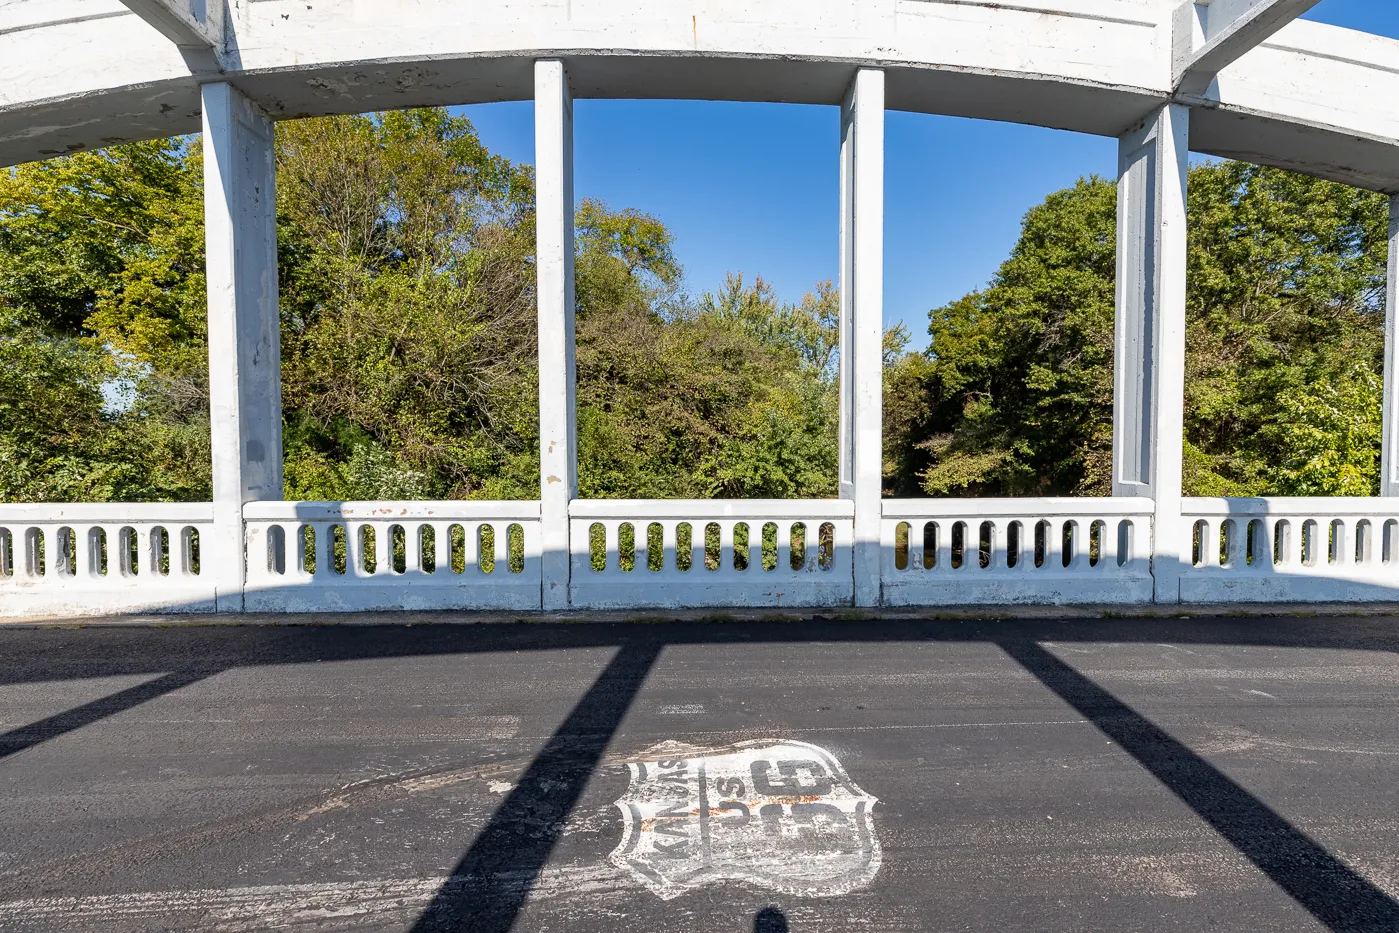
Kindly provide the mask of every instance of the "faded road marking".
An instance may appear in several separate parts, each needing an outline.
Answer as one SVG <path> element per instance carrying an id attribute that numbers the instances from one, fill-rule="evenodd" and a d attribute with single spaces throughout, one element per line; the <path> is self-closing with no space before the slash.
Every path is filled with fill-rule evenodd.
<path id="1" fill-rule="evenodd" d="M 707 749 L 670 741 L 654 747 L 629 765 L 632 780 L 626 794 L 616 802 L 624 818 L 623 838 L 610 858 L 664 900 L 722 878 L 744 881 L 796 896 L 820 897 L 845 894 L 866 886 L 880 870 L 881 852 L 870 812 L 877 800 L 856 786 L 833 755 L 818 746 L 803 742 L 765 740 Z"/>
<path id="2" fill-rule="evenodd" d="M 880 731 L 929 730 L 964 728 L 1033 727 L 1046 726 L 1077 725 L 1087 725 L 1091 722 L 1086 719 L 1069 720 L 993 722 L 925 723 L 889 725 L 861 725 L 856 728 L 859 732 Z M 803 733 L 839 732 L 846 733 L 857 730 L 847 726 L 803 728 Z M 732 730 L 721 731 L 715 730 L 686 730 L 685 736 L 729 736 L 733 734 Z"/>
<path id="3" fill-rule="evenodd" d="M 179 923 L 221 933 L 251 933 L 283 928 L 342 929 L 345 919 L 373 917 L 377 925 L 412 922 L 445 884 L 461 884 L 469 889 L 473 879 L 432 878 L 293 884 L 107 895 L 39 897 L 0 903 L 0 914 L 7 923 L 58 924 L 64 929 L 100 929 L 103 923 L 124 925 L 145 922 L 162 927 Z M 536 878 L 533 873 L 517 872 L 493 879 L 494 883 L 515 883 L 529 891 L 531 899 L 607 893 L 618 889 L 625 877 L 609 864 L 603 863 L 590 866 L 546 869 Z"/>

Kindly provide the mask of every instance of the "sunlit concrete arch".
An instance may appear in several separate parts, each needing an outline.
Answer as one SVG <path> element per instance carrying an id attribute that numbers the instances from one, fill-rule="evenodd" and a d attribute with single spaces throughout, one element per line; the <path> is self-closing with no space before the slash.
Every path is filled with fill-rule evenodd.
<path id="1" fill-rule="evenodd" d="M 1399 180 L 1399 41 L 1297 20 L 1313 0 L 482 0 L 19 0 L 0 7 L 0 166 L 142 138 L 203 132 L 213 502 L 191 506 L 0 504 L 0 615 L 162 609 L 301 610 L 403 608 L 583 609 L 642 607 L 1399 599 L 1399 376 L 1396 372 L 1399 210 L 1392 217 L 1381 498 L 1369 499 L 1188 499 L 1182 490 L 1187 181 L 1191 150 L 1292 169 L 1396 195 Z M 841 107 L 839 498 L 819 501 L 582 501 L 578 495 L 574 376 L 573 103 L 577 97 L 774 101 Z M 276 268 L 274 122 L 309 116 L 506 100 L 535 101 L 541 472 L 539 500 L 530 502 L 282 503 L 279 323 Z M 890 109 L 1011 121 L 1108 136 L 1119 142 L 1112 498 L 882 499 L 882 353 L 885 112 Z"/>
<path id="2" fill-rule="evenodd" d="M 531 99 L 536 58 L 564 60 L 576 97 L 729 99 L 839 104 L 857 66 L 885 69 L 889 109 L 1015 121 L 1116 137 L 1172 98 L 1194 107 L 1189 144 L 1195 151 L 1285 166 L 1383 191 L 1399 191 L 1399 107 L 1399 41 L 1289 18 L 1311 3 L 1292 0 L 1220 0 L 1188 7 L 1220 10 L 1233 21 L 1259 9 L 1282 10 L 1260 35 L 1236 28 L 1207 65 L 1202 89 L 1181 78 L 1191 59 L 1179 47 L 1183 31 L 1179 0 L 476 0 L 240 0 L 129 0 L 20 0 L 0 6 L 0 164 L 11 164 L 82 148 L 199 130 L 199 83 L 226 79 L 276 119 L 412 106 Z M 208 55 L 196 55 L 201 37 L 211 41 Z"/>

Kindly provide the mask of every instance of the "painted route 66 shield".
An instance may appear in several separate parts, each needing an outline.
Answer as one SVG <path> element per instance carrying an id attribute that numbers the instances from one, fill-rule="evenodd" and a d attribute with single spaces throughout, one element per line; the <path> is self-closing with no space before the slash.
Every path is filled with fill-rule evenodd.
<path id="1" fill-rule="evenodd" d="M 757 741 L 715 749 L 702 749 L 673 742 L 662 743 L 629 764 L 632 779 L 626 794 L 616 802 L 624 818 L 623 840 L 610 858 L 665 900 L 718 879 L 742 880 L 797 896 L 830 896 L 844 894 L 868 884 L 880 869 L 881 852 L 869 811 L 877 801 L 854 784 L 834 756 L 818 746 L 798 741 Z"/>

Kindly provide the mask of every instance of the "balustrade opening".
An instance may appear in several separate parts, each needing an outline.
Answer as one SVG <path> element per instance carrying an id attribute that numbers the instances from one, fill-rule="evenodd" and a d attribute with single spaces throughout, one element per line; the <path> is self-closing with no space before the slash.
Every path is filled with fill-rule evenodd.
<path id="1" fill-rule="evenodd" d="M 468 527 L 461 523 L 439 524 L 418 524 L 360 525 L 352 531 L 343 523 L 289 525 L 277 524 L 267 526 L 267 573 L 277 576 L 287 575 L 289 566 L 301 575 L 311 576 L 321 573 L 342 577 L 402 576 L 406 574 L 520 574 L 525 572 L 526 547 L 524 526 L 519 521 L 501 525 L 482 523 Z M 318 562 L 318 554 L 324 554 L 325 564 Z M 347 549 L 347 541 L 355 541 L 355 547 Z"/>

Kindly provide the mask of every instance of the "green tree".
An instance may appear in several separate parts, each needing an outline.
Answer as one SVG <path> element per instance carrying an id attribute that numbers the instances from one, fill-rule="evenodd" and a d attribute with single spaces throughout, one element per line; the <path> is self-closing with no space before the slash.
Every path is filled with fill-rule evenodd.
<path id="1" fill-rule="evenodd" d="M 836 483 L 834 385 L 823 374 L 819 357 L 808 358 L 789 323 L 805 315 L 830 316 L 818 306 L 832 300 L 829 288 L 821 287 L 795 308 L 781 305 L 761 279 L 749 288 L 732 276 L 723 292 L 704 296 L 693 306 L 669 299 L 674 281 L 637 282 L 618 292 L 638 296 L 626 303 L 580 311 L 578 336 L 580 488 L 589 497 L 768 497 L 833 495 Z M 667 299 L 659 304 L 640 298 L 650 292 Z M 833 345 L 834 332 L 823 338 Z"/>
<path id="2" fill-rule="evenodd" d="M 531 171 L 488 153 L 469 122 L 438 108 L 289 122 L 277 127 L 278 211 L 286 493 L 290 498 L 531 498 L 538 495 L 536 317 L 534 286 L 534 186 Z M 64 157 L 0 172 L 0 499 L 207 499 L 210 493 L 201 169 L 198 143 L 171 139 Z M 670 231 L 655 217 L 586 200 L 577 210 L 578 384 L 582 486 L 585 494 L 625 496 L 830 495 L 835 484 L 835 295 L 827 282 L 795 306 L 777 302 L 761 279 L 750 288 L 739 277 L 697 302 L 685 295 Z"/>
<path id="3" fill-rule="evenodd" d="M 1190 171 L 1185 463 L 1187 495 L 1289 494 L 1323 488 L 1316 471 L 1345 463 L 1345 476 L 1329 489 L 1375 487 L 1374 435 L 1330 413 L 1372 397 L 1382 359 L 1382 317 L 1387 217 L 1384 197 L 1309 177 L 1236 162 L 1199 165 Z M 903 495 L 915 488 L 929 495 L 1104 495 L 1110 491 L 1116 191 L 1110 182 L 1092 178 L 1050 196 L 1026 215 L 1019 242 L 988 287 L 930 313 L 931 348 L 923 358 L 897 360 L 888 377 L 898 402 L 886 407 L 888 486 Z"/>
<path id="4" fill-rule="evenodd" d="M 1110 482 L 1110 454 L 1115 203 L 1113 187 L 1094 178 L 1052 195 L 1026 215 L 1021 238 L 989 287 L 930 313 L 931 344 L 926 362 L 896 361 L 890 380 L 922 404 L 891 406 L 886 432 L 895 449 L 885 458 L 902 472 L 890 484 L 906 492 L 913 482 L 930 495 L 1038 495 L 1097 490 Z"/>
<path id="5" fill-rule="evenodd" d="M 1298 490 L 1283 469 L 1305 454 L 1292 444 L 1303 436 L 1278 426 L 1318 415 L 1320 408 L 1282 404 L 1314 393 L 1322 386 L 1359 387 L 1357 367 L 1378 377 L 1383 365 L 1383 302 L 1386 266 L 1388 213 L 1384 196 L 1298 174 L 1239 163 L 1218 163 L 1191 172 L 1186 404 L 1188 491 L 1204 495 L 1295 494 Z M 1368 484 L 1378 493 L 1377 459 Z"/>
<path id="6" fill-rule="evenodd" d="M 1336 381 L 1290 389 L 1279 397 L 1279 414 L 1267 428 L 1271 444 L 1287 455 L 1276 481 L 1276 488 L 1284 494 L 1309 496 L 1377 496 L 1380 476 L 1381 408 L 1382 378 L 1369 368 L 1359 365 L 1337 374 Z"/>
<path id="7" fill-rule="evenodd" d="M 467 120 L 432 109 L 290 122 L 278 127 L 278 160 L 282 253 L 283 394 L 287 420 L 286 467 L 288 495 L 340 497 L 369 493 L 364 477 L 397 475 L 390 489 L 422 496 L 513 498 L 537 496 L 536 346 L 531 255 L 533 243 L 532 180 L 528 172 L 486 151 Z M 354 465 L 375 462 L 379 451 L 389 451 L 402 463 L 400 473 L 347 473 Z"/>
<path id="8" fill-rule="evenodd" d="M 834 383 L 837 377 L 839 304 L 838 295 L 831 280 L 822 281 L 796 305 L 781 303 L 770 285 L 758 276 L 750 287 L 745 285 L 743 275 L 730 273 L 717 292 L 703 294 L 699 303 L 699 313 L 713 316 L 769 346 L 790 350 L 808 371 L 824 382 Z"/>
<path id="9" fill-rule="evenodd" d="M 202 196 L 198 148 L 178 139 L 141 143 L 0 170 L 0 500 L 161 500 L 208 499 L 210 489 L 204 313 Z"/>

